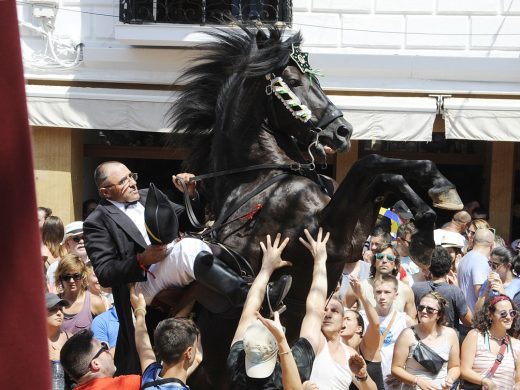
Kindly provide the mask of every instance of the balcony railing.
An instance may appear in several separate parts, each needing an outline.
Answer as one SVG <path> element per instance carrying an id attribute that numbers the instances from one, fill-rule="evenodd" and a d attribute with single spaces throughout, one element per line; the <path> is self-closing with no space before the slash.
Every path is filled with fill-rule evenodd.
<path id="1" fill-rule="evenodd" d="M 239 22 L 250 23 L 255 23 L 259 22 L 268 24 L 279 23 L 290 25 L 292 20 L 292 0 L 121 0 L 120 7 L 120 21 L 124 23 L 163 23 L 186 24 L 215 24 L 219 25 L 228 24 L 231 16 Z"/>

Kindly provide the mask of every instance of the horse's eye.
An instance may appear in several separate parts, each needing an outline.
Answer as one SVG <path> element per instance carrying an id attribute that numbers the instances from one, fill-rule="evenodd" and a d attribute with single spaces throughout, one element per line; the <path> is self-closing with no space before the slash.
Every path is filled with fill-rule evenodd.
<path id="1" fill-rule="evenodd" d="M 291 87 L 297 87 L 302 85 L 301 81 L 298 79 L 289 79 L 287 82 L 287 84 Z"/>

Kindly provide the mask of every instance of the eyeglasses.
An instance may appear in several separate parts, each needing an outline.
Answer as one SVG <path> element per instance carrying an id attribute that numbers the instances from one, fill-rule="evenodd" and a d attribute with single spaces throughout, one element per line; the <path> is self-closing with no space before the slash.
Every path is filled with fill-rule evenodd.
<path id="1" fill-rule="evenodd" d="M 497 270 L 502 264 L 503 263 L 497 263 L 492 261 L 488 261 L 488 263 L 489 267 L 493 270 Z"/>
<path id="2" fill-rule="evenodd" d="M 389 262 L 393 262 L 396 260 L 396 256 L 395 256 L 391 254 L 377 253 L 375 256 L 376 260 L 381 261 L 386 257 L 386 258 Z"/>
<path id="3" fill-rule="evenodd" d="M 109 351 L 109 347 L 107 343 L 105 342 L 101 342 L 101 347 L 97 352 L 92 358 L 90 361 L 88 369 L 86 371 L 82 376 L 86 375 L 89 372 L 90 368 L 90 364 L 96 359 L 104 352 L 108 352 Z"/>
<path id="4" fill-rule="evenodd" d="M 131 172 L 117 183 L 103 186 L 100 187 L 103 188 L 109 188 L 113 186 L 122 186 L 126 184 L 130 179 L 134 179 L 132 180 L 136 181 L 138 180 L 138 173 L 135 173 Z"/>
<path id="5" fill-rule="evenodd" d="M 71 238 L 75 243 L 79 243 L 80 241 L 84 240 L 84 236 L 82 235 L 78 236 L 72 236 Z"/>
<path id="6" fill-rule="evenodd" d="M 508 314 L 511 318 L 515 318 L 517 315 L 517 311 L 515 310 L 506 311 L 508 310 L 503 310 L 499 312 L 496 313 L 501 317 L 499 318 L 503 319 L 507 318 Z"/>
<path id="7" fill-rule="evenodd" d="M 418 305 L 417 307 L 417 311 L 419 312 L 423 312 L 425 309 L 428 314 L 434 314 L 440 310 L 429 306 L 423 305 Z"/>
<path id="8" fill-rule="evenodd" d="M 72 279 L 75 281 L 79 281 L 82 279 L 82 275 L 80 273 L 76 273 L 74 274 L 65 274 L 60 276 L 60 280 L 69 282 L 71 278 Z"/>
<path id="9" fill-rule="evenodd" d="M 109 347 L 107 343 L 105 342 L 101 342 L 101 347 L 91 360 L 91 362 L 100 356 L 103 352 L 107 352 L 109 351 Z"/>

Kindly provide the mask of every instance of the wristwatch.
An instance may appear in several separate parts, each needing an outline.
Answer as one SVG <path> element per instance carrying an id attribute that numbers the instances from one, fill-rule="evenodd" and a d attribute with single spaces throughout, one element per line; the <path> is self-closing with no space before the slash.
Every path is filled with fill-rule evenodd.
<path id="1" fill-rule="evenodd" d="M 368 374 L 367 374 L 363 377 L 361 377 L 355 376 L 356 380 L 361 381 L 359 382 L 363 382 L 367 380 L 368 378 Z"/>

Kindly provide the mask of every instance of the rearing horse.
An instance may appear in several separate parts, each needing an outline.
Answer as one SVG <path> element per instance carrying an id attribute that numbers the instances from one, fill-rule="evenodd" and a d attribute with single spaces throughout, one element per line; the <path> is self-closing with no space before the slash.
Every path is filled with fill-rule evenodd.
<path id="1" fill-rule="evenodd" d="M 302 39 L 299 33 L 285 38 L 281 30 L 270 28 L 266 31 L 246 28 L 211 33 L 211 42 L 205 45 L 198 62 L 184 73 L 179 80 L 186 85 L 171 110 L 174 132 L 184 132 L 196 136 L 206 136 L 193 146 L 193 154 L 185 164 L 187 170 L 196 174 L 225 172 L 204 183 L 212 212 L 220 222 L 248 213 L 259 204 L 263 207 L 251 220 L 231 222 L 217 230 L 217 240 L 247 258 L 255 272 L 260 269 L 261 255 L 259 243 L 267 234 L 281 233 L 292 238 L 284 253 L 284 258 L 293 262 L 293 267 L 279 271 L 293 275 L 293 286 L 286 300 L 288 308 L 285 318 L 289 336 L 297 335 L 312 274 L 312 261 L 308 253 L 296 240 L 306 227 L 314 235 L 320 225 L 331 234 L 327 248 L 329 291 L 335 287 L 345 263 L 360 259 L 362 246 L 374 225 L 380 208 L 387 194 L 395 193 L 409 205 L 414 214 L 418 232 L 412 237 L 410 253 L 418 262 L 429 264 L 434 245 L 433 232 L 436 214 L 414 191 L 410 185 L 426 188 L 436 207 L 459 210 L 462 206 L 454 187 L 430 161 L 408 161 L 384 158 L 375 155 L 359 160 L 333 193 L 313 170 L 314 158 L 324 162 L 325 155 L 349 149 L 352 127 L 323 92 L 303 52 L 299 50 Z M 205 328 L 203 317 L 199 323 L 202 328 L 205 351 L 206 368 L 213 381 L 223 373 L 222 358 L 217 363 L 218 349 L 225 353 L 234 330 L 230 322 L 225 323 L 228 328 L 215 340 L 215 319 Z M 302 150 L 307 150 L 312 160 L 303 157 Z"/>

